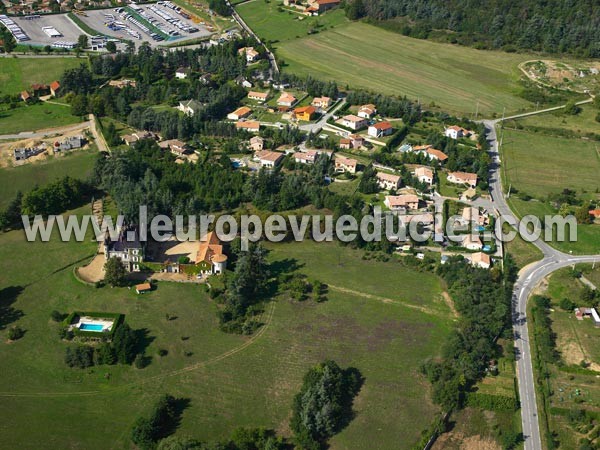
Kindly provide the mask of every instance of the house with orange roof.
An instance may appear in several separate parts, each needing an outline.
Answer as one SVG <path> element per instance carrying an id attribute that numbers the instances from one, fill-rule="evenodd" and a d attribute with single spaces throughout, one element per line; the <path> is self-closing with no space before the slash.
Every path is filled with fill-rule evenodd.
<path id="1" fill-rule="evenodd" d="M 304 13 L 308 15 L 317 15 L 322 13 L 339 5 L 341 0 L 313 0 L 309 2 L 307 7 L 305 8 Z"/>
<path id="2" fill-rule="evenodd" d="M 305 106 L 303 107 L 299 107 L 294 109 L 294 115 L 297 120 L 306 121 L 311 121 L 316 112 L 316 108 L 313 106 Z"/>
<path id="3" fill-rule="evenodd" d="M 430 168 L 426 167 L 419 167 L 415 169 L 414 173 L 415 177 L 419 180 L 419 182 L 425 183 L 429 185 L 432 185 L 433 181 L 433 172 Z"/>
<path id="4" fill-rule="evenodd" d="M 441 162 L 447 161 L 448 157 L 446 154 L 439 150 L 431 148 L 429 148 L 424 152 L 428 155 L 429 159 L 437 160 Z"/>
<path id="5" fill-rule="evenodd" d="M 260 163 L 261 167 L 268 168 L 273 168 L 281 162 L 284 157 L 284 154 L 280 152 L 269 151 L 267 150 L 263 150 L 255 153 L 253 158 Z"/>
<path id="6" fill-rule="evenodd" d="M 298 100 L 293 95 L 286 92 L 283 92 L 277 101 L 277 105 L 282 106 L 290 107 Z"/>
<path id="7" fill-rule="evenodd" d="M 58 94 L 60 90 L 61 86 L 59 81 L 52 81 L 54 82 L 50 83 L 50 92 L 53 97 L 56 97 Z"/>
<path id="8" fill-rule="evenodd" d="M 349 172 L 347 173 L 355 174 L 357 170 L 358 162 L 356 159 L 351 158 L 347 158 L 341 155 L 336 154 L 334 161 L 334 168 L 335 172 L 340 173 Z"/>
<path id="9" fill-rule="evenodd" d="M 491 266 L 491 258 L 488 254 L 481 252 L 476 252 L 478 253 L 473 253 L 470 257 L 470 261 L 473 266 L 485 269 L 489 269 Z"/>
<path id="10" fill-rule="evenodd" d="M 200 240 L 195 260 L 195 264 L 200 267 L 200 273 L 204 275 L 221 274 L 225 271 L 227 263 L 227 255 L 224 255 L 223 246 L 215 232 L 209 232 Z"/>
<path id="11" fill-rule="evenodd" d="M 294 157 L 295 162 L 305 164 L 314 164 L 319 154 L 317 151 L 313 150 L 309 150 L 305 152 L 297 152 L 293 154 L 293 159 Z"/>
<path id="12" fill-rule="evenodd" d="M 251 108 L 250 108 L 246 106 L 243 106 L 238 108 L 234 111 L 228 114 L 227 117 L 230 120 L 239 120 L 248 117 L 251 113 L 252 112 Z"/>
<path id="13" fill-rule="evenodd" d="M 364 142 L 364 138 L 361 136 L 356 134 L 352 134 L 345 138 L 340 139 L 339 145 L 340 149 L 358 149 L 363 146 Z"/>
<path id="14" fill-rule="evenodd" d="M 260 129 L 260 122 L 256 121 L 247 121 L 239 120 L 241 121 L 236 122 L 236 129 L 238 130 L 242 130 L 254 133 L 258 133 Z"/>
<path id="15" fill-rule="evenodd" d="M 372 104 L 367 104 L 359 107 L 359 109 L 357 115 L 362 118 L 369 119 L 376 115 L 377 111 L 376 106 Z"/>
<path id="16" fill-rule="evenodd" d="M 383 172 L 377 172 L 376 175 L 377 181 L 380 188 L 385 190 L 398 189 L 400 186 L 401 181 L 401 177 L 398 175 L 391 174 Z"/>
<path id="17" fill-rule="evenodd" d="M 455 125 L 453 126 L 447 127 L 445 130 L 445 136 L 454 139 L 471 136 L 473 134 L 471 131 L 461 127 Z"/>
<path id="18" fill-rule="evenodd" d="M 331 104 L 331 98 L 323 96 L 324 97 L 317 97 L 313 98 L 313 100 L 311 104 L 315 107 L 325 109 L 329 108 Z"/>
<path id="19" fill-rule="evenodd" d="M 379 138 L 391 135 L 393 132 L 393 128 L 390 122 L 384 121 L 383 122 L 379 122 L 369 126 L 368 130 L 368 134 L 373 137 Z"/>
<path id="20" fill-rule="evenodd" d="M 255 91 L 250 91 L 248 94 L 248 98 L 259 102 L 265 102 L 268 98 L 268 93 L 264 93 Z"/>
<path id="21" fill-rule="evenodd" d="M 593 219 L 596 220 L 600 219 L 600 209 L 594 209 L 589 211 L 590 217 L 591 215 Z"/>
<path id="22" fill-rule="evenodd" d="M 351 114 L 344 116 L 341 120 L 341 124 L 345 127 L 356 131 L 361 129 L 365 127 L 369 122 L 365 119 Z"/>
<path id="23" fill-rule="evenodd" d="M 386 196 L 384 202 L 385 206 L 386 206 L 392 211 L 396 212 L 405 213 L 409 210 L 417 210 L 419 206 L 419 199 L 417 195 L 411 194 L 403 194 L 405 195 Z"/>
<path id="24" fill-rule="evenodd" d="M 458 172 L 449 172 L 447 178 L 448 182 L 456 184 L 465 184 L 473 188 L 475 188 L 477 184 L 478 177 L 476 173 Z"/>

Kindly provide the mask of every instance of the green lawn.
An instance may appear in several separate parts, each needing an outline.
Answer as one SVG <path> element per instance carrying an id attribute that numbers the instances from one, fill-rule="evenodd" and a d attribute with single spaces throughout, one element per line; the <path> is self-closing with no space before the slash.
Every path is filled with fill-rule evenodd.
<path id="1" fill-rule="evenodd" d="M 237 11 L 254 32 L 267 41 L 275 43 L 293 40 L 307 36 L 311 32 L 322 32 L 328 29 L 348 22 L 342 9 L 336 9 L 316 17 L 306 16 L 298 12 L 294 12 L 284 8 L 281 3 L 274 1 L 255 0 L 235 6 Z"/>
<path id="2" fill-rule="evenodd" d="M 29 89 L 31 84 L 40 83 L 49 83 L 60 78 L 64 71 L 68 69 L 77 67 L 81 64 L 87 64 L 87 59 L 81 58 L 55 57 L 57 58 L 34 58 L 21 57 L 17 58 L 3 58 L 0 67 L 0 95 L 12 94 L 16 94 L 25 89 Z"/>
<path id="3" fill-rule="evenodd" d="M 18 191 L 25 192 L 29 191 L 36 185 L 44 185 L 51 181 L 68 175 L 75 178 L 85 179 L 91 174 L 97 156 L 97 152 L 93 150 L 83 150 L 71 153 L 61 157 L 51 157 L 47 160 L 43 162 L 32 163 L 17 167 L 0 169 L 0 202 L 0 209 L 5 207 Z"/>
<path id="4" fill-rule="evenodd" d="M 429 400 L 429 386 L 417 369 L 426 356 L 436 356 L 451 327 L 449 309 L 442 299 L 440 279 L 431 274 L 414 272 L 395 262 L 361 261 L 362 253 L 330 244 L 313 243 L 269 245 L 275 269 L 297 265 L 300 271 L 329 284 L 327 302 L 316 304 L 311 301 L 296 303 L 282 297 L 267 305 L 262 318 L 266 326 L 253 337 L 228 335 L 217 330 L 216 307 L 200 286 L 178 283 L 159 283 L 157 290 L 140 297 L 126 288 L 93 288 L 77 282 L 71 270 L 94 254 L 95 243 L 25 243 L 22 232 L 0 233 L 0 288 L 11 288 L 2 294 L 2 327 L 17 323 L 27 331 L 25 337 L 13 344 L 0 340 L 0 358 L 4 372 L 0 382 L 2 436 L 0 448 L 13 448 L 16 441 L 20 448 L 108 448 L 129 448 L 129 430 L 137 415 L 145 413 L 160 393 L 166 392 L 189 400 L 178 433 L 206 440 L 224 438 L 237 426 L 265 426 L 289 436 L 288 424 L 292 398 L 301 386 L 302 376 L 311 365 L 328 358 L 359 369 L 366 380 L 355 402 L 356 417 L 332 442 L 332 448 L 366 449 L 375 441 L 380 449 L 410 448 L 420 437 L 420 433 L 440 412 Z M 57 338 L 57 326 L 48 317 L 54 308 L 65 313 L 76 309 L 124 313 L 132 328 L 146 330 L 146 354 L 153 359 L 145 369 L 119 366 L 102 366 L 87 370 L 68 369 L 63 361 L 66 344 Z M 168 349 L 168 356 L 157 356 L 158 348 Z M 178 317 L 174 320 L 165 320 L 166 313 Z"/>
<path id="5" fill-rule="evenodd" d="M 262 36 L 283 41 L 274 45 L 277 54 L 285 63 L 284 70 L 300 75 L 310 75 L 318 78 L 335 80 L 340 84 L 418 99 L 426 105 L 433 102 L 448 112 L 474 114 L 479 101 L 479 112 L 485 114 L 502 113 L 504 106 L 507 112 L 530 108 L 532 104 L 517 96 L 520 74 L 517 64 L 528 59 L 528 55 L 486 51 L 410 38 L 363 23 L 342 24 L 330 30 L 299 39 L 289 40 L 295 33 L 290 30 L 280 31 L 270 15 L 265 14 L 255 18 L 248 16 L 248 23 Z M 248 6 L 262 4 L 262 2 L 251 2 Z"/>
<path id="6" fill-rule="evenodd" d="M 579 191 L 593 192 L 600 187 L 600 155 L 596 143 L 588 140 L 563 138 L 522 131 L 504 130 L 502 153 L 502 163 L 506 182 L 521 191 L 535 197 L 543 198 L 552 193 L 556 193 L 568 188 Z"/>
<path id="7" fill-rule="evenodd" d="M 66 106 L 42 102 L 42 103 L 27 105 L 20 103 L 16 109 L 8 109 L 0 110 L 0 134 L 14 134 L 27 131 L 34 131 L 49 128 L 53 128 L 80 122 L 81 118 L 71 115 L 71 106 Z"/>

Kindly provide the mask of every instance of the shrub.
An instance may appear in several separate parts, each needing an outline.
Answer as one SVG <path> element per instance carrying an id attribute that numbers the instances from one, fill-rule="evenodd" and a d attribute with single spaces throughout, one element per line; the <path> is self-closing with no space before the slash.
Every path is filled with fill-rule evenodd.
<path id="1" fill-rule="evenodd" d="M 8 334 L 8 339 L 12 341 L 18 340 L 24 336 L 25 332 L 23 329 L 18 326 L 14 326 L 9 329 Z"/>
<path id="2" fill-rule="evenodd" d="M 67 347 L 65 357 L 65 362 L 69 367 L 84 368 L 91 367 L 94 363 L 93 359 L 94 351 L 92 347 L 85 345 L 74 347 Z"/>
<path id="3" fill-rule="evenodd" d="M 53 310 L 51 313 L 51 319 L 55 322 L 60 322 L 64 319 L 64 315 L 58 311 L 57 310 Z"/>
<path id="4" fill-rule="evenodd" d="M 163 357 L 167 355 L 168 354 L 168 350 L 164 349 L 158 349 L 158 352 L 157 352 L 159 356 Z"/>

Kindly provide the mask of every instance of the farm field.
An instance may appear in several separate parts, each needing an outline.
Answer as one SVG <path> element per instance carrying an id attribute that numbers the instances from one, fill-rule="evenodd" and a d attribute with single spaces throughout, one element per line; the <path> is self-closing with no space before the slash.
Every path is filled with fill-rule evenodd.
<path id="1" fill-rule="evenodd" d="M 585 302 L 581 300 L 583 285 L 580 281 L 571 276 L 572 268 L 565 268 L 551 275 L 545 295 L 551 299 L 552 307 L 550 314 L 552 329 L 556 336 L 556 348 L 565 366 L 551 365 L 549 381 L 553 393 L 550 397 L 551 414 L 548 414 L 550 430 L 555 433 L 561 448 L 576 448 L 580 439 L 588 434 L 595 427 L 579 428 L 570 424 L 568 417 L 569 411 L 582 409 L 597 413 L 600 409 L 600 390 L 597 385 L 597 377 L 600 370 L 600 355 L 596 343 L 600 334 L 600 329 L 594 327 L 591 319 L 586 318 L 582 321 L 577 320 L 572 312 L 561 309 L 559 305 L 560 300 L 566 298 L 578 305 L 585 306 Z M 581 369 L 580 364 L 583 359 L 589 364 L 587 371 Z M 585 274 L 590 278 L 597 276 L 600 271 L 597 267 L 592 274 Z M 578 270 L 591 271 L 591 266 L 577 266 Z"/>
<path id="2" fill-rule="evenodd" d="M 91 150 L 82 150 L 60 157 L 51 157 L 47 160 L 43 162 L 27 164 L 17 167 L 0 169 L 0 191 L 2 194 L 0 197 L 0 209 L 5 207 L 14 197 L 18 191 L 25 193 L 33 188 L 36 184 L 43 185 L 49 182 L 67 175 L 76 178 L 84 179 L 91 175 L 98 152 Z"/>
<path id="3" fill-rule="evenodd" d="M 54 128 L 76 123 L 81 121 L 80 117 L 72 116 L 70 106 L 65 106 L 57 104 L 43 102 L 29 105 L 19 104 L 16 109 L 8 109 L 0 110 L 0 134 L 14 134 L 27 131 L 34 131 L 49 128 Z"/>
<path id="4" fill-rule="evenodd" d="M 23 90 L 30 88 L 31 84 L 40 83 L 44 83 L 48 84 L 53 81 L 59 79 L 65 70 L 77 67 L 81 64 L 87 64 L 87 59 L 74 58 L 70 57 L 41 58 L 34 58 L 21 57 L 17 58 L 3 58 L 0 67 L 0 95 L 16 94 Z M 43 66 L 43 70 L 39 70 Z"/>
<path id="5" fill-rule="evenodd" d="M 366 448 L 375 439 L 381 449 L 410 448 L 440 411 L 429 400 L 429 385 L 417 370 L 425 356 L 436 356 L 452 325 L 451 313 L 443 299 L 440 281 L 435 275 L 410 271 L 397 262 L 362 261 L 361 253 L 332 244 L 296 243 L 269 246 L 273 272 L 295 269 L 329 284 L 326 303 L 293 302 L 282 296 L 265 306 L 263 330 L 250 337 L 224 334 L 218 328 L 215 305 L 200 285 L 160 282 L 156 290 L 141 297 L 126 288 L 95 288 L 76 281 L 72 268 L 87 261 L 95 251 L 95 242 L 24 243 L 22 231 L 0 234 L 1 330 L 16 323 L 27 331 L 23 338 L 13 343 L 0 342 L 0 355 L 4 368 L 0 388 L 3 404 L 1 449 L 18 441 L 22 447 L 105 448 L 109 435 L 111 448 L 129 448 L 130 427 L 138 415 L 146 413 L 159 394 L 166 392 L 189 401 L 177 433 L 209 441 L 227 437 L 236 426 L 265 426 L 289 436 L 288 423 L 292 400 L 307 368 L 329 357 L 341 365 L 359 368 L 366 380 L 355 402 L 356 419 L 331 441 L 332 448 Z M 91 310 L 125 313 L 127 322 L 141 333 L 150 365 L 142 370 L 127 366 L 98 366 L 84 370 L 67 368 L 63 361 L 66 344 L 57 338 L 58 327 L 48 316 L 53 311 Z M 167 349 L 168 355 L 160 357 L 157 349 Z M 167 321 L 166 314 L 177 317 Z M 25 426 L 34 421 L 37 427 Z"/>
<path id="6" fill-rule="evenodd" d="M 598 153 L 597 146 L 593 141 L 556 137 L 540 134 L 521 131 L 504 130 L 502 153 L 502 163 L 506 186 L 511 185 L 519 191 L 537 198 L 545 198 L 548 194 L 561 192 L 565 187 L 579 192 L 583 190 L 593 193 L 596 189 L 600 189 L 600 179 L 597 175 L 600 171 L 600 157 Z"/>
<path id="7" fill-rule="evenodd" d="M 595 119 L 599 110 L 588 104 L 581 106 L 581 112 L 576 115 L 567 115 L 560 111 L 534 115 L 516 120 L 507 121 L 505 127 L 508 128 L 522 127 L 525 129 L 533 127 L 537 129 L 542 129 L 545 134 L 553 134 L 553 131 L 560 129 L 567 130 L 579 135 L 584 135 L 588 133 L 600 134 L 600 125 Z"/>
<path id="8" fill-rule="evenodd" d="M 310 75 L 317 78 L 336 80 L 339 84 L 397 95 L 405 95 L 426 105 L 433 102 L 448 112 L 474 114 L 479 101 L 479 112 L 485 114 L 502 113 L 504 106 L 508 112 L 531 108 L 532 104 L 518 96 L 520 72 L 517 67 L 520 62 L 526 60 L 529 56 L 489 51 L 484 51 L 410 38 L 363 23 L 351 23 L 299 39 L 287 40 L 282 35 L 280 43 L 273 44 L 278 56 L 285 61 L 284 70 L 301 75 Z M 273 40 L 280 34 L 274 31 L 266 38 Z M 249 17 L 250 27 L 256 23 Z M 266 21 L 266 15 L 260 19 Z"/>
<path id="9" fill-rule="evenodd" d="M 339 8 L 328 12 L 317 17 L 303 15 L 293 8 L 283 8 L 279 2 L 250 1 L 236 6 L 236 11 L 258 36 L 267 41 L 274 43 L 275 47 L 279 47 L 279 43 L 305 37 L 311 33 L 320 32 L 339 25 L 348 23 L 343 10 Z"/>

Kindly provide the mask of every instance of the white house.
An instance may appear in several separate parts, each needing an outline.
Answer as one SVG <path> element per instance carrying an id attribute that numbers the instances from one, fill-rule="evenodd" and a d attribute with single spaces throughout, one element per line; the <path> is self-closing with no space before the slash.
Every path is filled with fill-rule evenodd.
<path id="1" fill-rule="evenodd" d="M 482 250 L 483 246 L 482 242 L 478 236 L 472 236 L 468 234 L 463 237 L 462 244 L 463 247 L 469 250 Z"/>
<path id="2" fill-rule="evenodd" d="M 334 168 L 335 172 L 340 173 L 347 172 L 352 174 L 356 173 L 358 162 L 357 160 L 339 155 L 335 155 Z"/>
<path id="3" fill-rule="evenodd" d="M 261 167 L 270 168 L 274 168 L 278 164 L 279 164 L 284 157 L 283 153 L 265 150 L 255 152 L 254 159 L 260 163 Z"/>
<path id="4" fill-rule="evenodd" d="M 450 172 L 447 177 L 447 181 L 456 184 L 465 184 L 473 188 L 475 188 L 477 184 L 478 179 L 477 174 L 473 173 L 461 172 Z"/>
<path id="5" fill-rule="evenodd" d="M 368 134 L 373 137 L 378 138 L 384 137 L 393 134 L 393 128 L 390 122 L 384 121 L 383 122 L 379 122 L 369 126 L 368 130 Z"/>
<path id="6" fill-rule="evenodd" d="M 454 139 L 456 139 L 464 137 L 469 137 L 472 133 L 471 131 L 458 126 L 450 126 L 445 129 L 445 136 Z"/>
<path id="7" fill-rule="evenodd" d="M 341 120 L 342 125 L 355 131 L 364 128 L 369 122 L 365 119 L 352 114 L 344 116 Z"/>
<path id="8" fill-rule="evenodd" d="M 314 150 L 309 150 L 305 152 L 297 152 L 293 154 L 293 159 L 294 157 L 295 162 L 305 164 L 314 164 L 318 156 L 318 152 Z"/>
<path id="9" fill-rule="evenodd" d="M 487 254 L 482 252 L 478 252 L 471 255 L 470 261 L 473 266 L 478 267 L 485 269 L 489 269 L 491 265 L 491 257 Z"/>
<path id="10" fill-rule="evenodd" d="M 175 77 L 178 79 L 183 79 L 187 78 L 188 74 L 188 69 L 183 67 L 181 67 L 177 69 L 175 73 Z"/>
<path id="11" fill-rule="evenodd" d="M 197 101 L 192 99 L 193 100 L 184 101 L 180 101 L 178 106 L 177 109 L 181 111 L 185 114 L 189 116 L 193 116 L 202 108 L 202 104 L 201 103 Z"/>
<path id="12" fill-rule="evenodd" d="M 369 119 L 373 117 L 377 112 L 376 106 L 372 104 L 365 104 L 367 105 L 362 105 L 359 109 L 357 115 L 362 118 Z"/>
<path id="13" fill-rule="evenodd" d="M 417 179 L 421 182 L 430 185 L 434 184 L 433 183 L 433 172 L 430 168 L 426 167 L 418 167 L 417 169 L 416 167 L 414 174 Z"/>
<path id="14" fill-rule="evenodd" d="M 376 174 L 377 182 L 381 189 L 389 190 L 394 189 L 399 189 L 401 181 L 401 177 L 398 175 L 389 174 L 384 172 L 377 172 Z"/>

